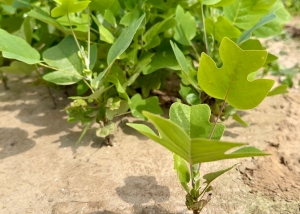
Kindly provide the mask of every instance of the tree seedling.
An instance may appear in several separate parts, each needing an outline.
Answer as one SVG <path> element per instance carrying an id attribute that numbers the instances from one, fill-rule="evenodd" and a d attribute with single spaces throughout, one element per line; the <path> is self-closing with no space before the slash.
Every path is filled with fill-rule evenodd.
<path id="1" fill-rule="evenodd" d="M 264 79 L 251 79 L 249 76 L 263 66 L 267 58 L 268 53 L 264 50 L 243 50 L 236 44 L 228 38 L 224 38 L 221 43 L 220 48 L 220 57 L 223 63 L 222 67 L 218 68 L 213 60 L 207 54 L 202 53 L 200 60 L 197 78 L 199 87 L 210 96 L 219 99 L 223 100 L 219 114 L 214 123 L 210 123 L 211 110 L 207 104 L 202 104 L 190 106 L 176 102 L 171 106 L 169 114 L 170 120 L 148 112 L 143 112 L 143 115 L 152 123 L 159 133 L 158 135 L 146 125 L 129 123 L 127 124 L 169 150 L 174 154 L 174 167 L 178 175 L 179 180 L 186 192 L 186 205 L 189 210 L 193 210 L 195 214 L 200 212 L 210 200 L 212 188 L 211 184 L 215 179 L 236 166 L 236 165 L 219 171 L 210 173 L 203 176 L 204 182 L 201 182 L 200 175 L 200 168 L 203 163 L 208 162 L 248 157 L 261 156 L 269 155 L 268 154 L 256 148 L 241 142 L 228 142 L 220 140 L 225 130 L 225 126 L 218 122 L 222 111 L 227 103 L 235 108 L 244 110 L 251 109 L 259 105 L 268 94 L 274 84 L 274 80 Z M 228 153 L 228 150 L 235 150 Z"/>

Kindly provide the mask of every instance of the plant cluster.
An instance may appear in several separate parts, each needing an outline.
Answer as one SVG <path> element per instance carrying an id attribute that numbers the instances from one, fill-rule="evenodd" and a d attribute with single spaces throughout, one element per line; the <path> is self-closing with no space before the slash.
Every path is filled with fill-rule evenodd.
<path id="1" fill-rule="evenodd" d="M 104 137 L 107 143 L 111 143 L 109 137 L 116 126 L 112 121 L 115 116 L 130 112 L 135 117 L 152 122 L 158 131 L 158 136 L 146 125 L 128 124 L 174 153 L 175 168 L 178 173 L 180 181 L 187 193 L 186 206 L 198 214 L 210 199 L 203 199 L 204 195 L 212 190 L 211 184 L 213 180 L 233 167 L 204 176 L 207 185 L 202 188 L 199 171 L 201 163 L 226 159 L 267 155 L 254 147 L 247 147 L 225 154 L 230 149 L 245 145 L 242 143 L 220 142 L 225 126 L 217 122 L 231 117 L 244 125 L 248 125 L 237 115 L 237 109 L 251 109 L 258 105 L 265 97 L 286 92 L 287 85 L 282 85 L 270 91 L 274 81 L 257 78 L 260 68 L 267 67 L 278 58 L 266 50 L 258 39 L 281 34 L 282 26 L 291 18 L 280 0 L 128 0 L 124 1 L 114 0 L 62 0 L 48 1 L 26 0 L 0 0 L 1 11 L 0 24 L 1 77 L 3 82 L 7 83 L 7 73 L 17 73 L 30 74 L 37 71 L 41 76 L 40 82 L 64 86 L 71 85 L 76 86 L 77 96 L 70 97 L 73 101 L 65 110 L 68 115 L 68 122 L 80 122 L 84 128 L 78 143 L 87 131 L 94 123 L 99 124 L 96 132 L 97 136 Z M 151 94 L 152 89 L 163 89 L 166 78 L 175 72 L 181 79 L 179 94 L 185 104 L 177 103 L 173 104 L 170 110 L 170 121 L 156 115 L 162 113 L 157 97 Z"/>
<path id="2" fill-rule="evenodd" d="M 217 54 L 221 41 L 225 37 L 235 40 L 244 50 L 261 50 L 265 49 L 258 40 L 250 38 L 251 36 L 262 37 L 272 36 L 280 33 L 282 24 L 288 20 L 289 16 L 280 0 L 257 1 L 247 0 L 142 0 L 130 0 L 126 1 L 110 0 L 79 1 L 73 0 L 39 1 L 29 0 L 1 0 L 1 9 L 0 50 L 2 51 L 0 72 L 3 83 L 8 82 L 5 73 L 18 73 L 29 74 L 34 71 L 41 71 L 43 79 L 39 81 L 45 84 L 53 83 L 57 85 L 76 85 L 78 96 L 69 97 L 75 101 L 66 109 L 69 122 L 81 122 L 84 128 L 83 133 L 78 142 L 84 134 L 95 122 L 99 124 L 96 134 L 109 140 L 108 136 L 114 129 L 114 125 L 111 121 L 117 115 L 121 115 L 130 111 L 132 115 L 141 119 L 146 119 L 142 113 L 143 109 L 158 114 L 162 112 L 157 97 L 150 94 L 153 89 L 160 89 L 164 87 L 166 77 L 175 72 L 180 76 L 181 81 L 179 93 L 184 102 L 190 105 L 205 103 L 210 105 L 213 115 L 218 115 L 221 101 L 208 95 L 196 84 L 198 61 L 201 52 L 205 52 L 213 58 L 219 66 L 223 65 Z M 247 125 L 236 113 L 236 109 L 226 105 L 220 119 L 226 119 L 230 116 L 242 124 Z M 268 53 L 264 66 L 277 59 L 274 55 Z"/>

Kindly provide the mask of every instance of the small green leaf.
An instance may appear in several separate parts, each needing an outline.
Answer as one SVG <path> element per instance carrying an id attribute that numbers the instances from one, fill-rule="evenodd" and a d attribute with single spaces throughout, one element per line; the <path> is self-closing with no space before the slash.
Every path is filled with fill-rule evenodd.
<path id="1" fill-rule="evenodd" d="M 169 112 L 170 120 L 180 126 L 186 133 L 190 138 L 209 138 L 211 131 L 215 125 L 209 122 L 211 113 L 211 111 L 208 105 L 198 105 L 190 106 L 186 105 L 176 102 L 171 107 Z M 217 124 L 215 128 L 214 135 L 213 133 L 212 139 L 220 139 L 224 133 L 225 127 L 223 124 Z"/>
<path id="2" fill-rule="evenodd" d="M 288 93 L 288 85 L 280 85 L 278 86 L 271 91 L 269 92 L 267 96 L 273 96 L 281 94 L 285 94 Z"/>
<path id="3" fill-rule="evenodd" d="M 256 5 L 256 1 L 252 0 L 236 0 L 231 4 L 227 6 L 224 7 L 224 14 L 225 16 L 232 24 L 233 25 L 245 30 L 252 28 L 261 18 L 267 14 L 268 14 L 268 10 L 255 10 L 254 7 Z"/>
<path id="4" fill-rule="evenodd" d="M 240 49 L 238 45 L 237 45 L 229 39 L 225 37 L 220 46 L 220 56 L 223 62 L 223 67 L 218 68 L 213 60 L 206 54 L 202 53 L 200 60 L 198 74 L 198 82 L 201 88 L 209 95 L 215 98 L 226 100 L 229 104 L 238 109 L 250 109 L 255 107 L 260 104 L 267 95 L 274 84 L 274 80 L 264 79 L 257 79 L 251 82 L 247 80 L 249 74 L 256 71 L 265 64 L 267 56 L 267 52 L 263 50 L 249 51 Z"/>
<path id="5" fill-rule="evenodd" d="M 83 78 L 80 74 L 76 73 L 78 74 L 69 71 L 65 71 L 61 70 L 63 71 L 56 71 L 48 73 L 43 76 L 43 79 L 49 82 L 56 83 L 54 84 L 61 85 L 71 85 L 76 83 L 83 79 Z"/>
<path id="6" fill-rule="evenodd" d="M 174 164 L 174 168 L 177 173 L 178 177 L 179 180 L 181 184 L 185 190 L 186 192 L 190 192 L 190 187 L 189 189 L 188 184 L 190 181 L 190 172 L 188 167 L 184 159 L 183 159 L 179 156 L 175 154 L 173 154 Z"/>
<path id="7" fill-rule="evenodd" d="M 243 120 L 237 113 L 236 113 L 232 115 L 232 118 L 237 122 L 243 126 L 246 127 L 248 126 L 248 123 Z"/>
<path id="8" fill-rule="evenodd" d="M 40 55 L 38 51 L 33 48 L 24 40 L 19 37 L 12 35 L 5 31 L 1 29 L 0 30 L 0 38 L 1 36 L 0 43 L 0 51 L 2 51 L 2 54 L 4 58 L 15 59 L 23 62 L 29 64 L 35 64 L 40 62 Z"/>
<path id="9" fill-rule="evenodd" d="M 57 17 L 69 14 L 70 13 L 74 13 L 83 11 L 88 5 L 89 5 L 90 1 L 86 1 L 68 0 L 55 0 L 55 1 L 58 5 L 58 6 L 54 8 L 51 12 L 52 17 Z"/>
<path id="10" fill-rule="evenodd" d="M 205 182 L 207 185 L 208 186 L 217 178 L 226 172 L 232 169 L 238 165 L 239 164 L 237 164 L 233 165 L 233 166 L 226 169 L 211 173 L 209 173 L 203 176 L 203 177 L 206 181 Z"/>
<path id="11" fill-rule="evenodd" d="M 205 20 L 206 24 L 207 33 L 211 34 L 218 42 L 221 42 L 224 37 L 227 37 L 233 39 L 233 38 L 237 38 L 239 37 L 241 33 L 239 29 L 233 26 L 225 17 L 221 16 L 220 15 L 215 23 L 212 18 L 208 18 Z"/>
<path id="12" fill-rule="evenodd" d="M 214 5 L 220 2 L 222 0 L 201 0 L 199 1 L 203 3 L 201 4 L 208 5 Z"/>
<path id="13" fill-rule="evenodd" d="M 0 70 L 8 74 L 23 74 L 27 75 L 31 73 L 36 70 L 36 67 L 33 65 L 29 65 L 25 63 L 17 61 L 13 61 L 10 65 L 11 66 L 6 66 L 0 67 Z"/>
<path id="14" fill-rule="evenodd" d="M 102 126 L 96 131 L 96 135 L 99 137 L 104 137 L 102 138 L 106 137 L 112 133 L 116 128 L 116 124 L 112 122 L 109 123 L 104 126 Z"/>
<path id="15" fill-rule="evenodd" d="M 138 19 L 131 23 L 131 25 L 122 32 L 118 38 L 114 43 L 110 49 L 107 56 L 107 64 L 109 65 L 115 61 L 118 56 L 119 56 L 127 49 L 131 42 L 135 34 L 145 17 L 145 14 Z"/>
<path id="16" fill-rule="evenodd" d="M 197 90 L 200 91 L 200 89 L 197 85 L 196 81 L 194 79 L 193 75 L 190 71 L 188 63 L 184 55 L 181 51 L 176 44 L 171 41 L 170 41 L 173 51 L 182 71 L 183 76 L 187 79 L 190 84 Z"/>
<path id="17" fill-rule="evenodd" d="M 199 97 L 199 93 L 191 86 L 190 85 L 186 86 L 184 84 L 180 84 L 180 89 L 179 94 L 180 94 L 182 98 L 186 100 L 188 104 L 193 105 L 201 104 L 201 101 Z"/>
<path id="18" fill-rule="evenodd" d="M 253 31 L 255 31 L 257 29 L 277 18 L 276 13 L 275 15 L 274 11 L 260 19 L 258 23 L 257 23 L 251 28 L 243 32 L 239 38 L 238 38 L 237 42 L 238 44 L 242 43 L 247 40 L 252 36 Z"/>
<path id="19" fill-rule="evenodd" d="M 146 99 L 142 99 L 141 95 L 140 94 L 136 94 L 131 98 L 131 102 L 129 104 L 131 111 L 132 115 L 138 118 L 145 120 L 146 118 L 142 113 L 142 111 L 148 111 L 157 114 L 162 114 L 162 111 L 159 105 L 159 102 L 158 97 L 150 97 Z"/>
<path id="20" fill-rule="evenodd" d="M 190 12 L 186 12 L 186 14 L 183 9 L 179 4 L 176 9 L 176 20 L 178 23 L 178 24 L 175 28 L 175 30 L 174 39 L 181 44 L 184 45 L 190 46 L 191 45 L 191 41 L 196 35 L 196 22 L 194 16 L 191 15 Z"/>

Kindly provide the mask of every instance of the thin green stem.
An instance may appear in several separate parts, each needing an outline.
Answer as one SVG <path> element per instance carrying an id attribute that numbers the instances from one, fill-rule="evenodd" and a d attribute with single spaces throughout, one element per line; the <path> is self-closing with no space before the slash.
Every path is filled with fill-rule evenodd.
<path id="1" fill-rule="evenodd" d="M 88 82 L 88 81 L 83 78 L 83 80 L 88 87 L 89 87 L 93 94 L 94 93 L 95 93 L 94 89 L 92 87 Z"/>
<path id="2" fill-rule="evenodd" d="M 67 14 L 67 17 L 71 31 L 77 46 L 79 50 L 81 55 L 84 60 L 86 68 L 86 69 L 90 69 L 89 68 L 86 62 L 86 56 L 84 52 L 81 48 L 79 43 L 74 32 L 70 19 L 69 14 Z"/>
<path id="3" fill-rule="evenodd" d="M 220 110 L 216 120 L 215 120 L 213 128 L 210 134 L 209 139 L 211 139 L 216 127 L 218 120 L 219 120 L 225 106 L 226 102 L 226 97 L 223 102 Z"/>
<path id="4" fill-rule="evenodd" d="M 89 7 L 87 7 L 88 22 L 88 65 L 87 69 L 91 69 L 89 68 L 90 64 L 90 39 L 91 35 L 90 30 L 90 14 Z"/>
<path id="5" fill-rule="evenodd" d="M 205 19 L 204 10 L 204 6 L 201 2 L 201 12 L 203 24 L 204 40 L 206 48 L 206 52 L 209 56 L 210 54 L 209 48 L 208 46 L 208 42 L 206 30 Z"/>

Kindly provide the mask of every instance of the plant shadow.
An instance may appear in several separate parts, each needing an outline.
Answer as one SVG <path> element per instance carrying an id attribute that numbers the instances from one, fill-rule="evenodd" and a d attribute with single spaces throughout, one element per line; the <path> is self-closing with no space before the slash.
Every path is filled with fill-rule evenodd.
<path id="1" fill-rule="evenodd" d="M 130 176 L 124 179 L 125 185 L 121 187 L 116 188 L 116 192 L 121 199 L 127 203 L 133 204 L 134 214 L 138 214 L 142 213 L 146 214 L 155 213 L 163 213 L 167 214 L 170 213 L 169 211 L 164 209 L 159 203 L 165 202 L 169 200 L 170 196 L 170 191 L 168 187 L 159 185 L 158 184 L 155 177 L 151 176 Z M 142 205 L 151 201 L 154 201 L 155 205 Z"/>
<path id="2" fill-rule="evenodd" d="M 29 150 L 35 146 L 36 142 L 28 138 L 28 134 L 26 131 L 19 128 L 0 128 L 0 134 L 1 138 L 0 145 L 0 156 L 0 160 L 12 156 L 25 152 Z"/>

